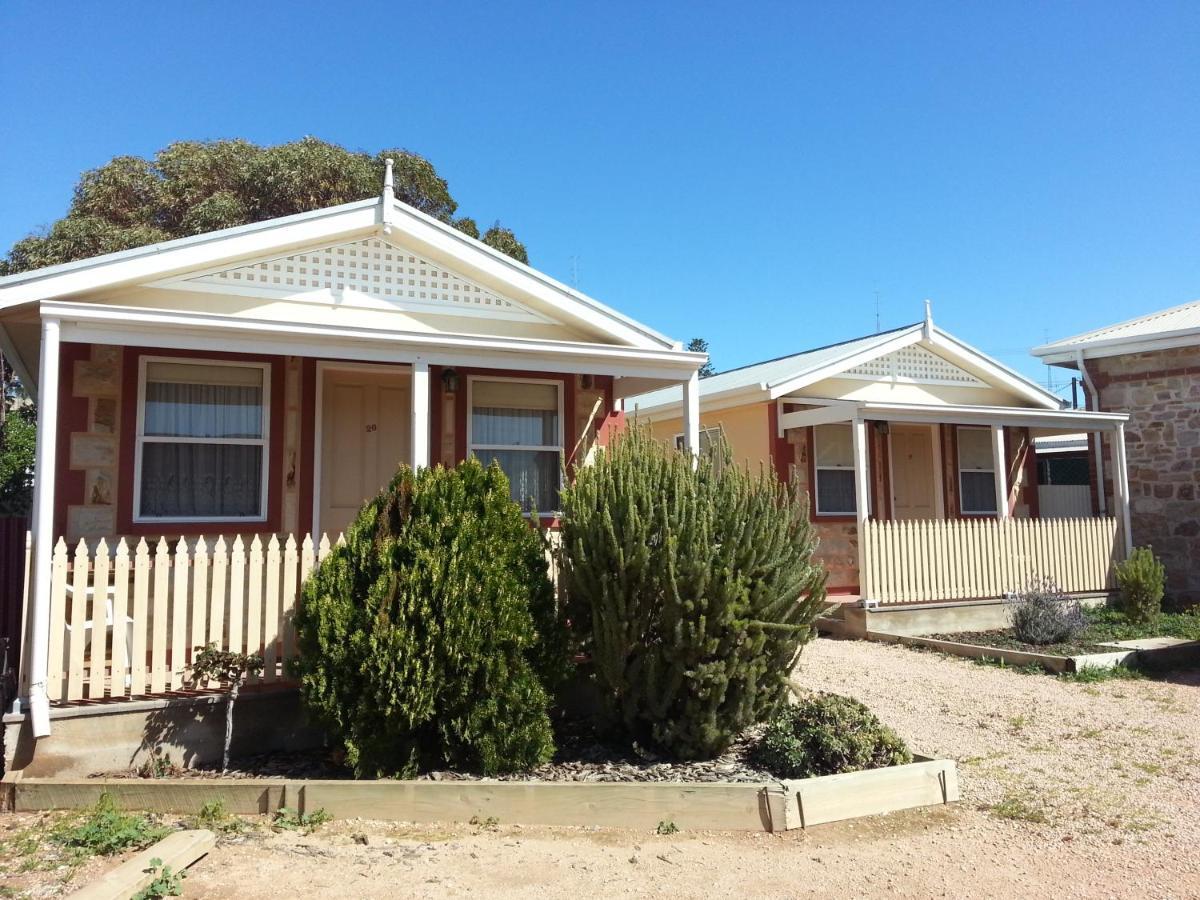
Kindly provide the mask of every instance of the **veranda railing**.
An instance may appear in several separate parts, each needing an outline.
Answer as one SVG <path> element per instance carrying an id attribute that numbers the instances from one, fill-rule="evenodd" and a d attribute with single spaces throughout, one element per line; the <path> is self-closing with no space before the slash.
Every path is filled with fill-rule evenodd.
<path id="1" fill-rule="evenodd" d="M 1114 564 L 1121 556 L 1120 532 L 1116 518 L 974 520 L 870 521 L 861 530 L 864 568 L 860 576 L 862 597 L 884 603 L 899 603 L 1000 597 L 1023 588 L 1034 577 L 1050 577 L 1062 590 L 1075 593 L 1104 591 L 1115 587 Z"/>

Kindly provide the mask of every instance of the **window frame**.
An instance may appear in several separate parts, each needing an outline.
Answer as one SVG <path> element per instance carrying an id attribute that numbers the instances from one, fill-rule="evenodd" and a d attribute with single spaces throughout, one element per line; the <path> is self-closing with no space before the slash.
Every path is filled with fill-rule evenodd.
<path id="1" fill-rule="evenodd" d="M 701 443 L 705 435 L 710 435 L 710 449 L 711 447 L 711 434 L 716 433 L 720 438 L 724 438 L 723 425 L 719 423 L 711 426 L 700 426 L 699 432 Z M 674 446 L 677 451 L 681 451 L 685 450 L 685 434 L 681 432 L 674 435 Z"/>
<path id="2" fill-rule="evenodd" d="M 467 458 L 475 457 L 485 464 L 483 459 L 477 456 L 475 452 L 478 448 L 485 451 L 491 450 L 557 452 L 561 461 L 566 454 L 565 441 L 565 396 L 564 383 L 561 379 L 469 374 L 467 378 L 466 393 L 466 414 L 465 433 Z M 556 408 L 558 445 L 526 445 L 476 444 L 473 439 L 474 386 L 476 382 L 493 382 L 552 385 L 556 388 L 557 404 Z M 561 510 L 538 510 L 539 516 L 556 516 Z M 558 466 L 558 489 L 561 495 L 563 484 L 562 465 Z M 532 513 L 521 510 L 524 516 L 531 517 Z"/>
<path id="3" fill-rule="evenodd" d="M 135 525 L 163 523 L 193 524 L 198 523 L 266 523 L 269 518 L 269 493 L 270 479 L 272 363 L 214 358 L 183 356 L 140 355 L 138 362 L 138 374 L 136 400 L 136 423 L 134 437 L 131 522 Z M 143 448 L 146 443 L 187 444 L 217 444 L 262 447 L 262 464 L 259 514 L 251 516 L 148 516 L 141 513 L 141 499 Z M 145 435 L 145 407 L 148 364 L 157 362 L 201 366 L 252 368 L 261 369 L 263 398 L 260 438 L 198 438 Z"/>
<path id="4" fill-rule="evenodd" d="M 975 473 L 989 473 L 994 486 L 996 472 L 994 451 L 991 447 L 991 426 L 983 425 L 956 425 L 955 430 L 955 460 L 957 473 L 960 513 L 965 516 L 992 517 L 999 517 L 999 511 L 998 504 L 989 510 L 974 510 L 966 508 L 962 477 L 965 471 Z M 970 469 L 964 470 L 961 457 L 962 449 L 961 434 L 964 430 L 981 431 L 987 432 L 989 439 L 989 459 L 992 467 L 988 469 Z M 992 496 L 995 505 L 995 491 L 993 487 Z"/>
<path id="5" fill-rule="evenodd" d="M 851 447 L 853 447 L 853 425 L 849 423 L 834 422 L 811 426 L 811 454 L 813 473 L 812 502 L 815 515 L 820 517 L 835 518 L 854 518 L 858 516 L 857 503 L 857 497 L 854 502 L 854 509 L 841 511 L 829 511 L 821 509 L 820 500 L 819 480 L 821 471 L 850 472 L 854 478 L 855 464 L 852 451 L 851 464 L 849 468 L 838 466 L 822 466 L 818 464 L 817 446 L 819 429 L 823 427 L 843 427 L 850 430 L 851 438 Z"/>

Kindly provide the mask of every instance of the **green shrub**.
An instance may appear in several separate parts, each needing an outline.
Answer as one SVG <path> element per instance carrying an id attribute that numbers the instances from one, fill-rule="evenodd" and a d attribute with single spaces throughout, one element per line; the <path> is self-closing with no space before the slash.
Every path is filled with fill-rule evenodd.
<path id="1" fill-rule="evenodd" d="M 864 705 L 853 698 L 829 693 L 816 693 L 781 711 L 769 724 L 751 754 L 756 763 L 781 778 L 802 778 L 904 764 L 912 761 L 911 753 L 902 740 Z"/>
<path id="2" fill-rule="evenodd" d="M 1160 614 L 1165 585 L 1165 568 L 1157 559 L 1150 547 L 1141 547 L 1133 550 L 1128 558 L 1116 565 L 1116 576 L 1119 587 L 1119 608 L 1131 622 L 1138 624 L 1149 624 L 1156 620 Z"/>
<path id="3" fill-rule="evenodd" d="M 1051 578 L 1035 579 L 1010 602 L 1010 619 L 1014 636 L 1017 640 L 1034 645 L 1058 644 L 1075 640 L 1084 632 L 1087 623 L 1079 604 L 1066 597 Z"/>
<path id="4" fill-rule="evenodd" d="M 548 760 L 553 750 L 547 695 L 567 669 L 566 640 L 548 570 L 544 540 L 510 499 L 508 481 L 497 465 L 486 469 L 473 459 L 452 470 L 401 468 L 386 489 L 360 511 L 341 546 L 336 547 L 307 582 L 296 623 L 300 655 L 295 667 L 308 710 L 345 747 L 347 761 L 359 776 L 409 775 L 426 766 L 447 766 L 496 773 L 523 770 Z"/>
<path id="5" fill-rule="evenodd" d="M 693 464 L 692 456 L 662 446 L 641 426 L 634 426 L 578 473 L 574 484 L 563 491 L 562 570 L 571 620 L 593 662 L 604 712 L 633 739 L 683 759 L 710 758 L 723 752 L 742 730 L 773 715 L 785 701 L 789 674 L 804 643 L 814 636 L 813 621 L 825 609 L 825 571 L 811 559 L 816 543 L 809 520 L 807 498 L 766 471 L 755 475 L 732 463 L 725 447 Z"/>

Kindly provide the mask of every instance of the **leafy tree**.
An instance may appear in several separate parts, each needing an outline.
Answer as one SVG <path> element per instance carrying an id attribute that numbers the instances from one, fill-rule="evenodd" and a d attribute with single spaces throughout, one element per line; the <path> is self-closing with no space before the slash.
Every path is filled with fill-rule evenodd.
<path id="1" fill-rule="evenodd" d="M 346 748 L 347 761 L 361 777 L 412 774 L 421 768 L 448 765 L 494 774 L 527 769 L 548 760 L 554 749 L 548 712 L 550 691 L 564 678 L 568 666 L 565 627 L 559 615 L 542 536 L 525 521 L 501 469 L 470 460 L 451 470 L 401 468 L 386 489 L 362 508 L 346 536 L 308 580 L 296 620 L 300 654 L 295 666 L 307 710 Z"/>
<path id="2" fill-rule="evenodd" d="M 688 343 L 685 349 L 690 352 L 709 353 L 709 344 L 705 339 L 698 337 L 694 337 Z M 710 359 L 703 364 L 698 372 L 700 378 L 706 378 L 711 376 L 717 374 Z"/>
<path id="3" fill-rule="evenodd" d="M 152 160 L 122 155 L 80 177 L 69 211 L 43 234 L 33 234 L 18 241 L 0 263 L 0 276 L 172 239 L 373 197 L 381 192 L 385 158 L 394 158 L 395 193 L 400 200 L 477 238 L 479 228 L 471 218 L 454 218 L 458 205 L 430 161 L 404 149 L 386 149 L 372 155 L 308 137 L 293 142 L 265 147 L 242 140 L 180 141 L 161 149 Z M 510 230 L 496 224 L 482 237 L 488 245 L 527 263 L 526 249 Z"/>
<path id="4" fill-rule="evenodd" d="M 698 460 L 657 442 L 644 426 L 634 426 L 577 473 L 574 484 L 563 490 L 562 577 L 569 599 L 570 619 L 592 657 L 601 698 L 609 715 L 632 739 L 686 760 L 719 756 L 745 728 L 772 717 L 787 700 L 790 673 L 804 644 L 815 635 L 814 620 L 824 609 L 826 571 L 812 559 L 816 543 L 805 495 L 768 472 L 753 473 L 731 463 L 727 446 Z"/>
<path id="5" fill-rule="evenodd" d="M 10 365 L 0 353 L 0 516 L 21 516 L 29 514 L 32 496 L 32 475 L 34 463 L 36 436 L 36 419 L 35 408 L 28 400 Z"/>

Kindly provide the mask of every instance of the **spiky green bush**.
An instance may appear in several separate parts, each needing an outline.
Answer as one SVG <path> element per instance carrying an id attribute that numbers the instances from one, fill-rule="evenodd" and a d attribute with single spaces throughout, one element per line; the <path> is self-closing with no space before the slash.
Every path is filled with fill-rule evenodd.
<path id="1" fill-rule="evenodd" d="M 825 607 L 825 571 L 812 560 L 816 542 L 809 520 L 806 497 L 768 472 L 751 473 L 730 461 L 728 448 L 718 447 L 694 465 L 691 456 L 662 446 L 644 427 L 634 426 L 577 473 L 575 483 L 563 491 L 562 572 L 573 628 L 591 654 L 605 712 L 632 739 L 682 759 L 710 758 L 723 752 L 744 728 L 771 717 L 785 701 L 789 674 L 803 645 L 814 635 L 812 623 Z"/>
<path id="2" fill-rule="evenodd" d="M 346 536 L 308 581 L 296 623 L 301 654 L 296 667 L 306 708 L 345 746 L 347 761 L 359 776 L 410 775 L 421 768 L 444 766 L 493 774 L 527 769 L 548 760 L 554 750 L 548 711 L 549 694 L 567 667 L 565 639 L 548 570 L 543 537 L 525 520 L 498 465 L 485 468 L 473 459 L 452 470 L 401 468 L 387 488 L 361 510 Z"/>
<path id="3" fill-rule="evenodd" d="M 1149 624 L 1155 621 L 1160 614 L 1165 587 L 1165 568 L 1149 547 L 1140 547 L 1133 550 L 1127 559 L 1117 564 L 1115 568 L 1119 591 L 1118 605 L 1129 621 L 1136 624 Z"/>

